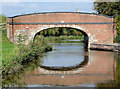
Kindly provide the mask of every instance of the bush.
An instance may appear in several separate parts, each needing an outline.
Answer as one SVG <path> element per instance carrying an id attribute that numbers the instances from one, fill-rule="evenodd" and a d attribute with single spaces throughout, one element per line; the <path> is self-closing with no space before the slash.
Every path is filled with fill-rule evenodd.
<path id="1" fill-rule="evenodd" d="M 3 71 L 2 69 L 2 74 L 4 75 L 15 72 L 14 69 L 17 64 L 19 64 L 23 65 L 20 63 L 29 62 L 38 58 L 42 57 L 44 52 L 46 52 L 52 50 L 52 49 L 51 45 L 49 45 L 47 40 L 40 36 L 37 36 L 34 42 L 30 42 L 28 45 L 24 45 L 21 39 L 20 40 L 18 46 L 14 51 L 13 49 L 13 53 L 9 55 L 9 53 L 7 57 L 2 60 L 2 67 Z M 20 38 L 22 38 L 25 36 L 20 35 Z M 24 39 L 23 41 L 25 41 Z"/>
<path id="2" fill-rule="evenodd" d="M 114 40 L 114 42 L 120 43 L 120 15 L 117 15 L 116 18 L 116 22 L 117 26 L 116 24 L 117 35 Z"/>

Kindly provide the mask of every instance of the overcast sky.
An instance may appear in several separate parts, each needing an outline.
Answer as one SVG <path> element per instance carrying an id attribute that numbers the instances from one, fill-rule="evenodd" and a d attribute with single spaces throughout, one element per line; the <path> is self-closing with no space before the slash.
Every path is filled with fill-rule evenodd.
<path id="1" fill-rule="evenodd" d="M 87 13 L 96 12 L 93 9 L 93 4 L 92 0 L 43 0 L 45 1 L 41 0 L 6 0 L 2 1 L 2 13 L 1 11 L 0 15 L 1 13 L 7 16 L 8 17 L 14 16 L 16 15 L 27 14 L 37 12 L 35 13 L 46 12 L 75 12 L 77 8 L 78 9 L 79 9 L 80 12 L 89 12 Z"/>

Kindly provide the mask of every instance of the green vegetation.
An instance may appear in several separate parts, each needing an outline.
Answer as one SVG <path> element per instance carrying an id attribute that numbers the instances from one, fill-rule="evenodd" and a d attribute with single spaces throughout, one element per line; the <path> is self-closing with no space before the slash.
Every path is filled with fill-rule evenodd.
<path id="1" fill-rule="evenodd" d="M 120 14 L 120 1 L 116 2 L 94 2 L 94 10 L 96 10 L 98 14 L 100 14 L 110 16 L 115 16 L 119 14 Z M 98 0 L 96 0 L 96 1 L 97 1 Z"/>
<path id="2" fill-rule="evenodd" d="M 117 15 L 116 18 L 116 24 L 117 36 L 115 38 L 115 42 L 120 43 L 120 15 Z"/>
<path id="3" fill-rule="evenodd" d="M 13 53 L 11 52 L 18 46 L 16 44 L 12 44 L 9 40 L 6 35 L 6 30 L 3 30 L 2 33 L 2 54 L 4 55 L 2 55 L 4 59 L 9 53 Z"/>
<path id="4" fill-rule="evenodd" d="M 47 39 L 51 42 L 59 41 L 63 40 L 74 39 L 84 39 L 84 36 L 61 36 L 57 37 L 53 36 L 48 36 L 50 37 L 45 37 L 45 39 Z"/>
<path id="5" fill-rule="evenodd" d="M 2 59 L 2 71 L 3 75 L 5 75 L 9 73 L 12 73 L 14 69 L 17 64 L 21 64 L 21 62 L 25 61 L 27 62 L 34 59 L 34 60 L 42 56 L 44 52 L 46 52 L 52 50 L 52 47 L 49 45 L 47 40 L 40 36 L 37 36 L 33 44 L 33 42 L 32 42 L 27 45 L 22 44 L 20 40 L 19 41 L 19 45 L 12 44 L 10 41 L 9 43 L 9 41 L 5 35 L 6 34 L 3 34 L 2 41 L 3 46 L 2 47 L 3 50 L 2 51 L 3 56 Z M 19 37 L 19 39 L 21 39 L 25 37 L 21 35 L 17 37 Z M 37 40 L 37 39 L 41 39 L 42 40 Z M 5 31 L 2 32 L 5 33 Z M 23 39 L 22 41 L 24 41 Z"/>
<path id="6" fill-rule="evenodd" d="M 19 79 L 20 80 L 16 80 L 16 78 L 18 78 L 16 75 L 15 81 L 14 79 L 13 81 L 12 79 L 6 82 L 7 79 L 11 78 L 11 75 L 15 75 L 14 74 L 19 76 L 23 75 L 25 72 L 27 66 L 29 65 L 26 65 L 31 63 L 29 62 L 36 62 L 34 61 L 39 59 L 40 60 L 43 56 L 45 51 L 46 52 L 51 51 L 52 49 L 51 45 L 48 44 L 48 40 L 44 39 L 45 38 L 41 36 L 37 36 L 34 42 L 30 42 L 28 45 L 24 45 L 23 42 L 24 41 L 26 40 L 18 41 L 20 42 L 17 46 L 16 44 L 16 48 L 12 51 L 14 53 L 11 53 L 5 57 L 3 58 L 2 59 L 2 69 L 3 81 L 3 85 L 1 86 L 5 87 L 6 85 L 8 86 L 12 84 L 8 82 L 12 82 L 13 84 L 13 86 L 17 84 L 18 85 L 20 84 L 17 82 L 21 80 Z M 19 39 L 21 39 L 25 37 L 26 36 L 19 35 L 19 37 L 18 35 Z M 24 73 L 22 74 L 21 75 L 22 71 L 24 70 Z M 20 74 L 17 73 L 21 72 Z"/>
<path id="7" fill-rule="evenodd" d="M 22 64 L 22 68 L 16 72 L 12 73 L 14 74 L 5 75 L 3 76 L 2 83 L 2 87 L 16 86 L 15 85 L 18 87 L 23 87 L 23 85 L 26 85 L 26 82 L 24 78 L 27 70 L 27 73 L 32 72 L 32 71 L 40 66 L 41 61 L 42 62 L 39 58 L 35 60 L 32 60 L 29 62 L 28 63 L 24 62 Z M 16 68 L 20 66 L 20 64 L 19 64 L 15 66 L 17 67 Z"/>
<path id="8" fill-rule="evenodd" d="M 63 36 L 82 36 L 83 34 L 79 31 L 75 29 L 71 28 L 52 28 L 48 29 L 45 30 L 39 32 L 41 33 L 37 33 L 40 35 L 44 35 L 45 37 L 54 36 L 58 36 L 56 37 Z"/>
<path id="9" fill-rule="evenodd" d="M 36 63 L 35 60 L 39 59 L 40 62 L 40 60 L 44 54 L 44 52 L 46 52 L 52 50 L 52 49 L 51 45 L 48 44 L 48 40 L 46 38 L 45 40 L 43 36 L 36 36 L 34 43 L 32 42 L 31 41 L 28 45 L 24 45 L 24 41 L 26 40 L 26 36 L 22 36 L 21 33 L 18 37 L 19 40 L 18 41 L 19 44 L 14 44 L 10 42 L 6 35 L 6 30 L 2 30 L 2 35 L 0 33 L 0 36 L 2 36 L 2 65 L 1 64 L 3 79 L 2 85 L 4 88 L 7 84 L 7 86 L 11 85 L 11 81 L 13 83 L 13 87 L 15 85 L 19 85 L 20 81 L 20 79 L 15 79 L 17 78 L 21 78 L 19 77 L 24 75 L 26 67 L 30 64 L 31 65 L 34 65 L 32 64 L 29 63 L 32 62 L 32 61 Z M 16 75 L 16 77 L 14 76 L 11 77 L 11 73 L 12 75 Z M 25 63 L 28 63 L 28 65 L 26 64 L 25 66 Z M 17 73 L 22 72 L 19 74 Z M 36 65 L 32 66 L 34 67 Z M 12 78 L 11 79 L 11 80 L 8 79 Z M 8 80 L 10 81 L 5 81 Z M 24 69 L 24 73 L 23 72 Z M 19 80 L 19 84 L 18 82 Z"/>
<path id="10" fill-rule="evenodd" d="M 0 22 L 2 23 L 6 23 L 6 16 L 2 15 L 0 15 L 0 19 L 1 21 Z"/>
<path id="11" fill-rule="evenodd" d="M 11 43 L 8 39 L 6 35 L 6 30 L 3 30 L 2 33 L 2 69 L 4 65 L 4 69 L 6 66 L 6 69 L 8 64 L 9 66 L 11 62 L 12 64 L 13 59 L 12 61 L 12 58 L 9 57 L 15 54 L 16 54 L 15 51 L 15 50 L 17 47 L 17 45 Z"/>
<path id="12" fill-rule="evenodd" d="M 78 30 L 71 28 L 49 28 L 51 29 L 47 29 L 39 32 L 37 35 L 41 35 L 45 37 L 45 39 L 47 39 L 51 42 L 53 42 L 62 40 L 75 39 L 84 39 L 84 35 Z"/>

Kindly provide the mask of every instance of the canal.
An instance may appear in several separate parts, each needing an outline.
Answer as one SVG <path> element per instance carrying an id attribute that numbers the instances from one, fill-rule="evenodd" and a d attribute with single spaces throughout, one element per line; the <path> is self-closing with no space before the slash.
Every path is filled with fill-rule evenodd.
<path id="1" fill-rule="evenodd" d="M 84 44 L 80 42 L 82 41 L 80 40 L 63 40 L 58 42 L 52 43 L 51 44 L 53 48 L 53 51 L 46 53 L 46 57 L 45 55 L 42 59 L 41 67 L 36 68 L 35 71 L 30 74 L 28 73 L 26 77 L 25 78 L 28 85 L 29 86 L 43 86 L 41 85 L 48 86 L 78 86 L 95 87 L 100 86 L 101 83 L 105 83 L 114 85 L 114 84 L 116 80 L 116 74 L 117 60 L 118 54 L 114 52 L 104 51 L 100 51 L 90 50 L 86 51 L 84 48 Z"/>
<path id="2" fill-rule="evenodd" d="M 111 87 L 117 86 L 117 88 L 120 84 L 120 78 L 117 69 L 119 65 L 120 67 L 120 56 L 118 53 L 114 52 L 107 51 L 89 50 L 86 51 L 84 47 L 84 44 L 80 41 L 82 40 L 63 40 L 61 41 L 57 41 L 59 42 L 49 43 L 52 45 L 53 49 L 52 51 L 45 53 L 45 56 L 43 56 L 42 60 L 37 60 L 30 64 L 29 66 L 33 66 L 34 68 L 33 67 L 34 70 L 29 71 L 27 70 L 32 68 L 31 67 L 27 69 L 25 75 L 21 77 L 23 81 L 22 82 L 24 81 L 25 86 L 30 87 L 55 87 L 59 86 L 63 87 L 67 86 L 68 87 Z M 17 77 L 13 76 L 16 78 L 15 81 L 19 79 L 17 73 Z M 8 79 L 14 79 L 12 78 L 14 77 L 10 78 Z M 11 82 L 10 80 L 9 83 Z"/>

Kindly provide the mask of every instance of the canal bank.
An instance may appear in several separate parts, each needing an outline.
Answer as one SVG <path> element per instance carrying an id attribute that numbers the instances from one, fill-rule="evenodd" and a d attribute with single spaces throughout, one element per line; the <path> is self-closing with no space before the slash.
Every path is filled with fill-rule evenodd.
<path id="1" fill-rule="evenodd" d="M 90 49 L 93 50 L 97 50 L 110 51 L 117 52 L 115 51 L 120 52 L 120 44 L 118 43 L 107 44 L 109 43 L 105 44 L 90 44 Z"/>

